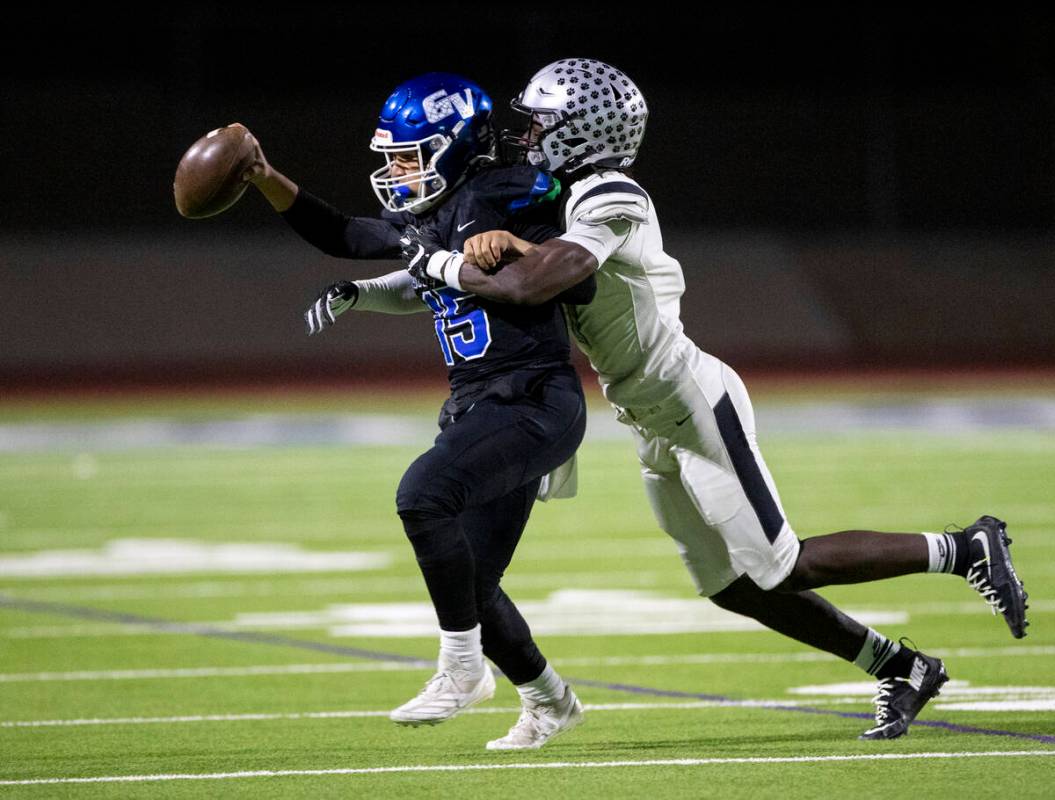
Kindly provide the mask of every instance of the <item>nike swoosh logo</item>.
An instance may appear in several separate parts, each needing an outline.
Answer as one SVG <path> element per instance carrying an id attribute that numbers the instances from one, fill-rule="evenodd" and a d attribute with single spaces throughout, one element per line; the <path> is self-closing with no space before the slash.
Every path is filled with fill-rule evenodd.
<path id="1" fill-rule="evenodd" d="M 690 419 L 693 415 L 694 411 L 680 421 L 676 421 L 675 424 L 676 426 L 680 426 Z"/>
<path id="2" fill-rule="evenodd" d="M 462 225 L 457 226 L 457 231 L 460 232 L 476 222 L 475 219 Z"/>
<path id="3" fill-rule="evenodd" d="M 973 536 L 972 540 L 980 540 L 985 554 L 985 562 L 990 564 L 990 553 L 987 533 L 980 531 Z"/>

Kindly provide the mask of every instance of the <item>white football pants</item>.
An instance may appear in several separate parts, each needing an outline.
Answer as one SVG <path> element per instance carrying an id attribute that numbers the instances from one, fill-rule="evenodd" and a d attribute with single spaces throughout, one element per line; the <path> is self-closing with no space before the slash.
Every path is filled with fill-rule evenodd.
<path id="1" fill-rule="evenodd" d="M 754 413 L 745 385 L 733 369 L 714 357 L 695 348 L 678 391 L 659 405 L 647 408 L 617 409 L 619 420 L 633 427 L 646 491 L 660 527 L 675 540 L 700 595 L 713 596 L 745 572 L 759 587 L 769 590 L 784 580 L 793 568 L 801 546 L 783 511 L 774 482 L 756 443 Z"/>

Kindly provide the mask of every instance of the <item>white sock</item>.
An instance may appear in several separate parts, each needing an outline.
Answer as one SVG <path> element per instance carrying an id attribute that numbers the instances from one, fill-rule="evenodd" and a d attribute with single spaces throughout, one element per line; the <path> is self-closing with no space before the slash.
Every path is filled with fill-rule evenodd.
<path id="1" fill-rule="evenodd" d="M 872 629 L 868 629 L 864 644 L 854 663 L 870 675 L 874 675 L 901 649 L 901 645 L 888 639 Z"/>
<path id="2" fill-rule="evenodd" d="M 929 559 L 928 572 L 935 573 L 951 573 L 956 561 L 957 548 L 955 540 L 951 535 L 944 533 L 936 533 L 922 532 L 927 542 Z"/>
<path id="3" fill-rule="evenodd" d="M 474 628 L 466 631 L 440 631 L 440 663 L 455 664 L 460 668 L 476 671 L 483 668 L 483 656 L 481 640 L 481 627 L 478 623 Z"/>
<path id="4" fill-rule="evenodd" d="M 517 691 L 523 699 L 539 704 L 552 704 L 562 699 L 565 693 L 565 682 L 548 663 L 539 677 L 526 683 L 516 686 Z"/>

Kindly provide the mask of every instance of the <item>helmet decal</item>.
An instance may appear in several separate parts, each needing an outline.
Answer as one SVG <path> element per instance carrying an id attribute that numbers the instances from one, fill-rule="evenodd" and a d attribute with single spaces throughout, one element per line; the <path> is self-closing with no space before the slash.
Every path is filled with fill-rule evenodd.
<path id="1" fill-rule="evenodd" d="M 474 113 L 472 92 L 467 88 L 464 92 L 464 96 L 460 93 L 449 95 L 442 89 L 423 99 L 423 106 L 426 117 L 429 123 L 436 123 L 457 112 L 463 120 L 471 117 Z"/>

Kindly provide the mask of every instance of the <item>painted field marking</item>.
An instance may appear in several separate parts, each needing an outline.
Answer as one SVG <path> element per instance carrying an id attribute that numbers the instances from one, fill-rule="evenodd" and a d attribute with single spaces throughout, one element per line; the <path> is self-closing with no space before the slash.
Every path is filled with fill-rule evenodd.
<path id="1" fill-rule="evenodd" d="M 0 722 L 0 728 L 76 727 L 106 725 L 173 724 L 211 722 L 243 722 L 286 720 L 328 719 L 388 718 L 390 710 L 349 710 L 343 711 L 193 715 L 157 717 L 91 718 L 56 720 L 16 720 Z M 750 707 L 778 705 L 787 705 L 788 701 L 738 701 L 730 702 L 708 701 L 693 702 L 584 704 L 584 709 L 591 712 L 659 710 L 687 710 L 708 709 L 726 706 L 743 706 Z M 476 707 L 464 710 L 461 714 L 515 714 L 522 710 L 518 707 Z M 853 698 L 852 702 L 860 703 L 859 699 Z"/>
<path id="2" fill-rule="evenodd" d="M 434 662 L 371 661 L 362 663 L 267 665 L 239 667 L 212 667 L 58 672 L 22 673 L 0 674 L 0 683 L 119 680 L 247 677 L 294 674 L 374 672 L 427 670 L 433 668 Z"/>
<path id="3" fill-rule="evenodd" d="M 408 624 L 401 627 L 372 628 L 377 622 L 352 626 L 334 625 L 324 612 L 300 612 L 271 615 L 240 615 L 235 620 L 176 623 L 163 630 L 147 627 L 130 626 L 118 622 L 93 625 L 52 625 L 0 628 L 0 638 L 17 639 L 44 639 L 146 636 L 187 633 L 186 627 L 201 626 L 231 631 L 258 630 L 328 629 L 331 636 L 383 636 L 388 630 L 388 638 L 427 638 L 435 633 L 434 622 L 418 621 L 425 617 L 423 603 Z M 663 626 L 662 621 L 653 624 L 652 634 L 762 631 L 764 627 L 747 618 L 727 622 L 726 617 L 736 617 L 729 612 L 695 616 L 687 621 Z M 944 657 L 994 657 L 1055 654 L 1055 646 L 1009 646 L 1001 648 L 970 648 L 934 650 L 932 654 Z M 864 619 L 872 624 L 905 624 L 909 616 L 905 612 L 848 608 L 845 612 L 858 619 Z M 603 634 L 642 634 L 641 622 L 630 619 L 626 629 L 607 629 Z M 791 660 L 806 661 L 826 660 L 833 658 L 824 653 L 804 653 Z M 566 631 L 547 627 L 545 618 L 536 627 L 542 634 L 552 636 L 565 635 Z M 607 664 L 635 664 L 635 657 L 611 657 Z M 713 663 L 708 655 L 691 656 L 699 660 L 683 661 L 675 660 L 668 663 Z M 547 613 L 528 601 L 519 605 L 541 613 Z M 595 665 L 600 662 L 587 657 L 580 663 L 585 666 Z M 774 654 L 774 662 L 789 660 L 785 654 Z M 579 628 L 575 635 L 592 635 Z M 972 603 L 971 607 L 976 614 L 980 606 Z M 580 624 L 572 618 L 570 628 Z M 562 663 L 579 663 L 572 658 Z M 663 659 L 663 655 L 642 658 Z M 661 660 L 648 663 L 663 664 Z M 433 627 L 430 633 L 425 626 Z"/>
<path id="4" fill-rule="evenodd" d="M 841 660 L 834 655 L 817 651 L 796 653 L 713 653 L 669 655 L 617 656 L 554 658 L 553 663 L 565 666 L 657 666 L 689 664 L 752 663 L 791 663 Z M 989 648 L 951 648 L 928 651 L 941 658 L 977 658 L 1043 656 L 1055 655 L 1055 645 L 1009 646 Z"/>
<path id="5" fill-rule="evenodd" d="M 941 698 L 931 706 L 939 711 L 979 711 L 1005 713 L 1010 712 L 1042 712 L 1055 711 L 1055 686 L 1020 686 L 1016 685 L 996 686 L 989 685 L 973 686 L 968 681 L 950 680 L 942 687 Z M 858 696 L 861 701 L 875 692 L 875 684 L 863 682 L 840 682 L 828 684 L 791 687 L 786 692 L 800 697 L 807 696 L 811 705 L 828 705 L 828 697 L 836 697 L 840 703 L 848 697 Z"/>
<path id="6" fill-rule="evenodd" d="M 937 704 L 934 708 L 944 711 L 972 711 L 1005 713 L 1012 712 L 1050 712 L 1055 711 L 1055 698 L 1048 697 L 1037 699 L 986 700 Z"/>
<path id="7" fill-rule="evenodd" d="M 956 616 L 977 614 L 981 610 L 985 611 L 985 606 L 980 606 L 976 601 L 965 601 L 961 602 L 933 602 L 921 603 L 913 607 L 912 616 Z M 1029 610 L 1034 613 L 1055 611 L 1055 600 L 1038 598 L 1035 600 L 1030 596 Z M 1029 576 L 1032 577 L 1033 571 L 1032 564 L 1029 569 Z"/>
<path id="8" fill-rule="evenodd" d="M 682 633 L 745 632 L 766 630 L 757 621 L 690 598 L 673 597 L 640 588 L 632 589 L 558 589 L 542 599 L 520 601 L 520 607 L 538 636 L 597 636 L 617 634 L 654 635 Z M 314 610 L 253 612 L 237 613 L 232 619 L 171 623 L 161 630 L 155 625 L 129 625 L 127 617 L 93 625 L 53 625 L 0 628 L 0 637 L 14 639 L 125 636 L 144 636 L 187 632 L 185 626 L 202 626 L 217 630 L 232 631 L 258 630 L 287 631 L 299 629 L 325 630 L 331 637 L 408 638 L 427 638 L 435 635 L 435 611 L 426 602 L 362 602 L 358 603 L 332 603 Z M 873 626 L 906 624 L 911 616 L 903 610 L 880 608 L 849 608 L 845 611 L 863 623 Z M 950 604 L 942 615 L 982 613 L 980 604 Z M 1036 601 L 1033 606 L 1043 605 L 1048 601 Z"/>
<path id="9" fill-rule="evenodd" d="M 0 673 L 0 683 L 71 681 L 244 677 L 292 674 L 329 673 L 352 673 L 378 671 L 409 671 L 430 669 L 434 662 L 422 660 L 405 662 L 389 661 L 372 661 L 368 662 L 268 665 L 255 665 L 240 667 L 161 668 L 155 669 L 20 673 Z M 839 660 L 835 656 L 820 652 L 797 653 L 708 653 L 704 654 L 576 657 L 551 659 L 553 665 L 563 667 L 618 666 L 657 666 L 758 663 L 762 664 L 803 663 Z M 958 648 L 932 651 L 935 656 L 965 658 L 1030 657 L 1055 655 L 1055 646 L 1009 646 L 993 648 Z M 875 693 L 873 683 L 868 694 Z"/>
<path id="10" fill-rule="evenodd" d="M 193 573 L 288 573 L 377 570 L 387 568 L 393 560 L 388 552 L 328 552 L 304 550 L 301 545 L 281 542 L 205 542 L 189 539 L 122 538 L 109 541 L 94 550 L 86 548 L 36 551 L 28 553 L 0 554 L 0 577 L 7 579 L 31 579 L 61 576 L 166 575 Z"/>
<path id="11" fill-rule="evenodd" d="M 724 610 L 711 603 L 702 603 L 696 598 L 673 597 L 652 591 L 621 589 L 579 589 L 554 590 L 543 599 L 521 600 L 518 605 L 523 615 L 529 619 L 535 636 L 661 635 L 675 633 L 740 632 L 765 630 L 756 620 Z M 219 631 L 286 631 L 302 629 L 326 630 L 331 637 L 404 638 L 434 638 L 436 633 L 435 611 L 430 602 L 407 602 L 330 603 L 320 609 L 236 613 L 233 619 L 169 624 L 171 632 L 179 632 L 178 626 L 197 626 Z M 909 615 L 903 611 L 857 608 L 846 611 L 865 626 L 905 625 Z M 135 626 L 145 633 L 152 633 L 157 626 Z M 112 621 L 128 627 L 128 616 Z"/>
<path id="12" fill-rule="evenodd" d="M 323 596 L 403 591 L 419 591 L 423 585 L 421 576 L 379 576 L 363 575 L 350 578 L 321 578 L 310 580 L 290 580 L 277 583 L 271 580 L 240 580 L 236 578 L 222 580 L 149 582 L 145 584 L 96 584 L 85 586 L 4 589 L 8 596 L 25 599 L 47 601 L 144 599 L 289 596 Z M 502 584 L 518 588 L 559 588 L 570 585 L 609 588 L 649 586 L 683 576 L 681 570 L 650 571 L 547 573 L 508 576 Z"/>
<path id="13" fill-rule="evenodd" d="M 309 640 L 302 640 L 280 635 L 247 631 L 232 632 L 199 626 L 190 628 L 187 633 L 208 638 L 314 651 L 381 662 L 398 662 L 418 665 L 425 663 L 422 659 L 395 653 L 376 651 Z M 85 619 L 115 621 L 164 629 L 175 624 L 169 620 L 60 603 L 48 603 L 10 598 L 0 594 L 0 607 Z M 639 695 L 690 700 L 728 701 L 733 698 L 707 693 L 665 689 L 639 685 L 566 676 L 571 684 Z M 1007 737 L 1037 741 L 1049 744 L 1055 743 L 1055 736 L 967 726 L 940 720 L 927 720 L 916 724 L 960 733 Z M 857 712 L 842 712 L 824 708 L 801 706 L 776 706 L 771 709 L 784 712 L 835 716 L 848 719 L 868 719 L 870 715 Z"/>
<path id="14" fill-rule="evenodd" d="M 375 774 L 560 769 L 593 769 L 666 766 L 675 767 L 716 766 L 748 764 L 807 764 L 870 761 L 929 760 L 979 758 L 1035 758 L 1055 755 L 1055 750 L 1029 750 L 1023 751 L 885 753 L 849 755 L 783 757 L 722 757 L 691 759 L 618 760 L 598 762 L 528 762 L 493 764 L 414 765 L 381 767 L 291 770 L 263 770 L 217 773 L 201 773 L 42 778 L 19 780 L 0 780 L 0 786 L 107 783 L 160 782 L 200 780 L 225 780 L 264 777 L 308 777 Z"/>

